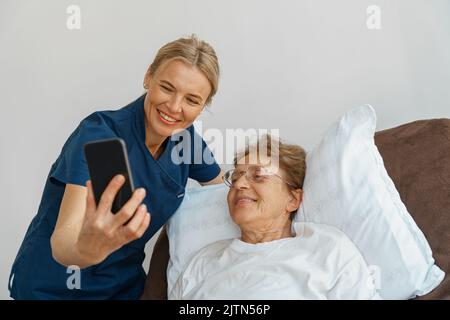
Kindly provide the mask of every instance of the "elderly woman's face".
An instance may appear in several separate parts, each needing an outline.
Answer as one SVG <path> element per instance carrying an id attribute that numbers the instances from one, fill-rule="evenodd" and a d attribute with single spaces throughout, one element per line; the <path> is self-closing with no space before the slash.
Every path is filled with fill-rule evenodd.
<path id="1" fill-rule="evenodd" d="M 157 134 L 161 137 L 166 137 L 170 136 L 178 130 L 188 128 L 202 111 L 206 101 L 211 91 L 211 86 L 205 75 L 196 67 L 177 59 L 173 59 L 165 62 L 159 67 L 154 75 L 146 74 L 144 81 L 144 87 L 149 90 L 144 102 L 147 120 L 147 124 L 150 128 L 153 134 Z"/>
<path id="2" fill-rule="evenodd" d="M 292 193 L 284 181 L 275 176 L 269 176 L 257 182 L 247 178 L 243 173 L 250 169 L 255 167 L 255 164 L 250 165 L 246 164 L 238 164 L 235 169 L 239 178 L 233 182 L 233 186 L 229 191 L 227 198 L 230 214 L 235 223 L 239 225 L 251 222 L 269 222 L 274 219 L 284 218 L 289 219 L 290 212 L 295 211 L 298 207 L 299 201 L 293 197 Z M 275 172 L 283 178 L 286 174 L 280 169 L 266 165 L 262 167 L 271 171 Z M 268 163 L 268 159 L 261 159 L 263 163 Z M 262 162 L 258 162 L 257 167 Z"/>

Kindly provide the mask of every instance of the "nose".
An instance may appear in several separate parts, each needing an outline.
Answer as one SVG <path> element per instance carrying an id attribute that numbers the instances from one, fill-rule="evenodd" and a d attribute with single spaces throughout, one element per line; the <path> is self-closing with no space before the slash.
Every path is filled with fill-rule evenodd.
<path id="1" fill-rule="evenodd" d="M 182 103 L 182 97 L 176 97 L 176 96 L 169 102 L 168 107 L 169 111 L 174 114 L 181 112 L 182 108 L 182 106 L 181 101 Z"/>
<path id="2" fill-rule="evenodd" d="M 249 188 L 249 182 L 246 176 L 246 174 L 244 174 L 238 178 L 233 184 L 233 188 L 238 189 L 236 190 L 247 189 Z"/>

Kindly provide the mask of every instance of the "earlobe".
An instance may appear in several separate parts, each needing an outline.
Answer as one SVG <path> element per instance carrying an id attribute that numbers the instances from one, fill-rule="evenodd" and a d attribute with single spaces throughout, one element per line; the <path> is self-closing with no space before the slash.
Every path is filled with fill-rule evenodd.
<path id="1" fill-rule="evenodd" d="M 148 89 L 150 85 L 151 80 L 151 76 L 149 72 L 148 71 L 145 75 L 143 85 L 144 89 Z"/>
<path id="2" fill-rule="evenodd" d="M 290 212 L 298 210 L 302 201 L 303 193 L 301 189 L 296 189 L 291 192 L 291 198 L 288 204 L 289 209 Z"/>

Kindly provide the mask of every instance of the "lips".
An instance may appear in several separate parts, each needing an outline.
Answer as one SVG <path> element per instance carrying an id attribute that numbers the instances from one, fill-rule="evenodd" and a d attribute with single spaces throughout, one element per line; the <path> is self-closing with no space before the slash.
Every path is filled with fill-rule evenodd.
<path id="1" fill-rule="evenodd" d="M 256 199 L 253 198 L 248 196 L 243 196 L 243 195 L 241 196 L 237 196 L 235 200 L 235 205 L 241 205 L 250 204 L 256 202 Z"/>
<path id="2" fill-rule="evenodd" d="M 166 113 L 158 109 L 157 110 L 160 120 L 166 124 L 171 125 L 173 125 L 181 121 Z"/>

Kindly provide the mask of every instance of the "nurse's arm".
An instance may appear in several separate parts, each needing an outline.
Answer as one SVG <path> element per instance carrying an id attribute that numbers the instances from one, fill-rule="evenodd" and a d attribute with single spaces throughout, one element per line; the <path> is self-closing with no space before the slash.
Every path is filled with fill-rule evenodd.
<path id="1" fill-rule="evenodd" d="M 221 170 L 217 177 L 209 181 L 205 182 L 200 182 L 200 183 L 202 186 L 218 184 L 223 183 L 223 179 L 222 178 L 224 174 L 223 170 Z"/>
<path id="2" fill-rule="evenodd" d="M 75 265 L 81 268 L 85 268 L 100 263 L 110 254 L 130 242 L 141 237 L 150 223 L 150 215 L 142 202 L 145 197 L 145 190 L 141 188 L 135 190 L 132 196 L 122 208 L 115 215 L 110 211 L 115 197 L 125 181 L 124 177 L 120 175 L 111 180 L 105 189 L 97 206 L 90 181 L 86 182 L 88 188 L 71 184 L 66 185 L 55 229 L 51 238 L 52 255 L 57 262 L 66 266 Z"/>
<path id="3" fill-rule="evenodd" d="M 83 223 L 86 207 L 87 187 L 71 184 L 67 184 L 65 190 L 63 198 L 61 203 L 57 221 L 54 231 L 51 237 L 51 245 L 53 258 L 60 263 L 67 266 L 73 264 L 79 265 L 83 259 L 78 253 L 75 245 Z"/>

